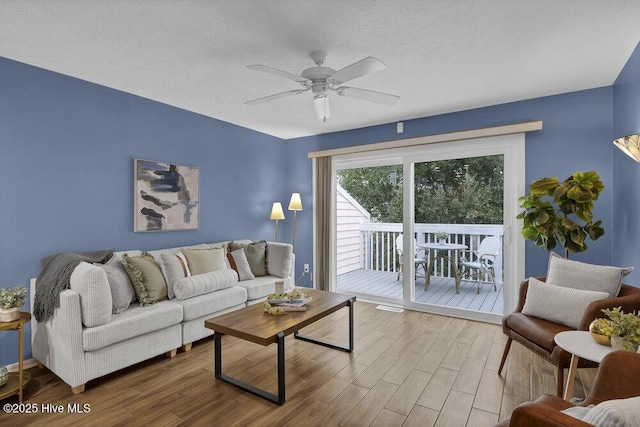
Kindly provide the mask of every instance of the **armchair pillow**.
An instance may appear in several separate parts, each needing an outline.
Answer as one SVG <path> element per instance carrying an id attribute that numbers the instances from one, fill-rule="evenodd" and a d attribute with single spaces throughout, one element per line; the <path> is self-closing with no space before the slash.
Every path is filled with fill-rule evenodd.
<path id="1" fill-rule="evenodd" d="M 70 288 L 80 295 L 81 316 L 82 322 L 86 327 L 92 327 L 102 325 L 110 321 L 112 312 L 112 298 L 106 272 L 102 269 L 86 262 L 81 262 L 74 269 L 70 277 Z"/>
<path id="2" fill-rule="evenodd" d="M 620 290 L 622 278 L 633 270 L 633 267 L 624 268 L 591 264 L 565 259 L 551 251 L 549 260 L 548 271 L 546 281 L 550 284 L 576 289 L 607 292 L 610 297 L 616 297 Z"/>
<path id="3" fill-rule="evenodd" d="M 559 323 L 577 329 L 584 313 L 587 307 L 591 302 L 604 299 L 609 297 L 608 293 L 602 292 L 575 289 L 562 286 L 558 286 L 543 282 L 531 277 L 529 280 L 529 284 L 522 313 L 528 315 L 540 318 L 556 323 Z"/>

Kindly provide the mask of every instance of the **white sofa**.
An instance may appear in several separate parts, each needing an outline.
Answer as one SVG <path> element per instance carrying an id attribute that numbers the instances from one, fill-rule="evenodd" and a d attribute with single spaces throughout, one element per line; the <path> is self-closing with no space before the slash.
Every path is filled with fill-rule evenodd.
<path id="1" fill-rule="evenodd" d="M 248 280 L 238 281 L 238 274 L 232 270 L 217 271 L 206 275 L 215 275 L 214 286 L 198 288 L 199 282 L 205 275 L 193 276 L 197 290 L 190 294 L 200 294 L 180 299 L 176 297 L 145 306 L 133 301 L 124 311 L 117 313 L 112 312 L 112 299 L 106 274 L 99 266 L 82 263 L 75 269 L 71 279 L 71 289 L 64 290 L 60 295 L 60 305 L 50 320 L 40 323 L 33 317 L 31 325 L 31 337 L 33 357 L 70 385 L 74 393 L 82 393 L 88 381 L 162 354 L 173 357 L 181 346 L 184 351 L 189 351 L 192 342 L 211 335 L 213 331 L 204 327 L 205 320 L 264 300 L 267 295 L 275 291 L 275 280 L 284 279 L 285 288 L 294 287 L 294 256 L 289 244 L 267 242 L 267 265 L 272 264 L 269 275 Z M 181 247 L 149 252 L 160 265 L 161 253 L 178 253 Z M 227 247 L 228 242 L 198 245 L 197 248 Z M 35 293 L 36 279 L 31 279 L 31 308 L 33 313 L 33 297 Z M 116 252 L 119 258 L 125 253 L 132 256 L 139 255 L 141 251 Z M 274 275 L 272 270 L 276 271 L 282 276 Z M 246 240 L 239 240 L 240 243 L 250 243 Z M 82 283 L 78 283 L 79 277 L 84 278 Z"/>

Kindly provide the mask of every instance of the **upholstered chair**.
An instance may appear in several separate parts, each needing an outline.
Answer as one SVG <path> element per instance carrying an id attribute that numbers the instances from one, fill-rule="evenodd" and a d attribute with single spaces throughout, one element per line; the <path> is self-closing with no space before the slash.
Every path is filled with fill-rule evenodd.
<path id="1" fill-rule="evenodd" d="M 535 401 L 521 404 L 515 409 L 510 417 L 501 421 L 496 427 L 505 427 L 509 426 L 522 427 L 565 426 L 589 426 L 593 425 L 562 412 L 570 408 L 585 407 L 616 399 L 626 399 L 640 396 L 640 354 L 622 351 L 614 351 L 605 356 L 601 364 L 592 387 L 586 399 L 578 404 L 574 404 L 559 397 L 550 395 L 543 395 Z M 610 417 L 615 415 L 612 411 L 608 411 L 605 415 Z M 622 402 L 620 406 L 630 404 Z M 588 410 L 593 412 L 596 408 Z"/>
<path id="2" fill-rule="evenodd" d="M 570 366 L 571 354 L 556 345 L 554 338 L 557 333 L 574 329 L 564 325 L 522 313 L 526 298 L 529 284 L 529 280 L 524 280 L 520 286 L 518 303 L 514 312 L 503 317 L 502 321 L 504 334 L 508 336 L 498 373 L 502 373 L 511 345 L 514 340 L 536 353 L 557 367 L 557 396 L 563 396 L 564 369 Z M 590 303 L 582 316 L 577 330 L 588 330 L 590 323 L 596 318 L 606 317 L 601 310 L 607 308 L 622 307 L 623 312 L 640 311 L 640 288 L 628 285 L 622 284 L 617 297 L 607 298 Z M 577 368 L 597 367 L 598 364 L 581 358 Z M 544 282 L 547 278 L 537 278 Z"/>

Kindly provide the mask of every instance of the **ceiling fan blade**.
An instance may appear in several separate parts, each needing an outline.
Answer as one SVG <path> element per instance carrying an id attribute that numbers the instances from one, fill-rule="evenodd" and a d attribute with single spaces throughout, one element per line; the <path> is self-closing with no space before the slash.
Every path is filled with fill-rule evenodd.
<path id="1" fill-rule="evenodd" d="M 244 105 L 256 105 L 276 99 L 299 94 L 307 91 L 309 89 L 297 89 L 299 90 L 294 90 L 275 94 L 245 102 Z"/>
<path id="2" fill-rule="evenodd" d="M 308 80 L 301 76 L 271 67 L 263 65 L 250 65 L 246 67 L 248 68 L 263 72 L 282 77 L 302 83 L 308 82 Z"/>
<path id="3" fill-rule="evenodd" d="M 337 89 L 338 95 L 354 98 L 367 101 L 374 102 L 387 105 L 395 105 L 400 98 L 399 96 L 375 91 L 357 88 L 343 86 Z"/>
<path id="4" fill-rule="evenodd" d="M 340 84 L 386 68 L 386 65 L 381 61 L 373 57 L 367 57 L 359 61 L 333 73 L 330 77 L 336 84 Z"/>

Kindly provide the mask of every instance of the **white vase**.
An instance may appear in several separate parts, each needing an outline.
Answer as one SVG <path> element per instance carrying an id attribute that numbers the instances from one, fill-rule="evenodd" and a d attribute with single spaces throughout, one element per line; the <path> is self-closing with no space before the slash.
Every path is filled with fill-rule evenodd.
<path id="1" fill-rule="evenodd" d="M 439 244 L 444 245 L 447 243 L 446 239 L 440 239 L 439 242 Z"/>
<path id="2" fill-rule="evenodd" d="M 0 307 L 0 322 L 11 322 L 19 319 L 20 317 L 20 307 L 9 308 L 9 309 L 4 308 Z"/>

